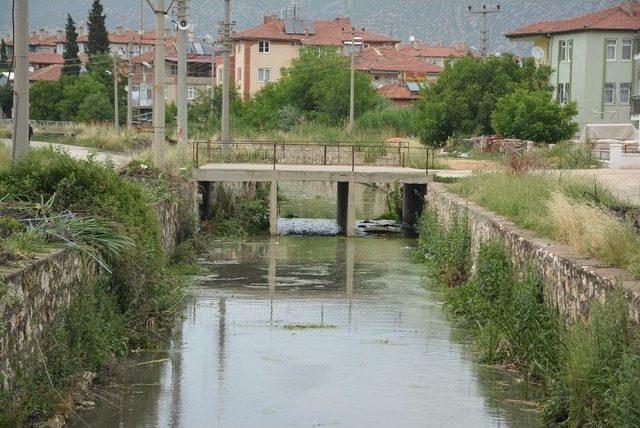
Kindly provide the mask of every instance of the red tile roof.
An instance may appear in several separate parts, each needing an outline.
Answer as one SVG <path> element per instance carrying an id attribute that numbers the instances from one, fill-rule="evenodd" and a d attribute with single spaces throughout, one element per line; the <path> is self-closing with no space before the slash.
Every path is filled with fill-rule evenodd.
<path id="1" fill-rule="evenodd" d="M 141 38 L 139 34 L 139 30 L 126 29 L 109 32 L 109 39 L 110 43 L 121 44 L 125 44 L 130 43 L 135 44 L 154 45 L 155 30 L 144 30 Z M 36 35 L 29 35 L 29 46 L 56 46 L 57 44 L 66 42 L 66 34 L 57 32 L 54 34 L 47 32 L 43 38 L 40 34 Z M 84 34 L 78 36 L 78 43 L 88 43 L 88 35 L 85 30 Z M 8 46 L 13 46 L 13 42 L 9 37 L 5 42 Z M 170 36 L 167 40 L 172 41 L 176 38 Z"/>
<path id="2" fill-rule="evenodd" d="M 282 41 L 293 41 L 298 42 L 304 45 L 321 46 L 342 46 L 344 41 L 351 40 L 352 24 L 348 18 L 338 18 L 333 21 L 311 20 L 315 33 L 313 34 L 287 34 L 285 31 L 285 21 L 282 19 L 273 19 L 269 20 L 267 16 L 264 24 L 238 33 L 234 39 L 237 40 L 259 40 Z M 361 28 L 356 28 L 357 35 L 362 37 L 365 44 L 394 44 L 399 42 L 399 40 L 387 36 L 374 33 Z"/>
<path id="3" fill-rule="evenodd" d="M 411 92 L 405 85 L 401 84 L 395 84 L 391 85 L 387 85 L 380 88 L 378 90 L 379 95 L 392 100 L 415 100 L 419 99 L 419 94 Z"/>
<path id="4" fill-rule="evenodd" d="M 540 35 L 581 31 L 605 31 L 609 30 L 618 31 L 640 31 L 640 5 L 633 2 L 626 2 L 617 6 L 580 16 L 564 20 L 538 22 L 512 31 L 506 34 L 506 37 L 513 38 L 523 37 L 535 35 Z"/>
<path id="5" fill-rule="evenodd" d="M 43 52 L 29 52 L 28 55 L 28 59 L 30 64 L 57 64 L 61 65 L 64 64 L 64 60 L 62 54 L 58 54 Z"/>
<path id="6" fill-rule="evenodd" d="M 35 71 L 30 74 L 29 79 L 31 81 L 55 81 L 59 80 L 62 74 L 62 65 L 58 64 L 54 64 L 40 69 Z"/>
<path id="7" fill-rule="evenodd" d="M 155 58 L 155 53 L 153 49 L 144 53 L 131 57 L 132 62 L 140 64 L 144 62 L 153 63 Z M 187 54 L 187 63 L 211 63 L 211 55 L 199 55 L 189 53 L 191 54 Z M 177 50 L 174 43 L 166 44 L 166 49 L 165 53 L 166 57 L 165 60 L 169 62 L 178 62 L 177 54 Z M 216 59 L 220 62 L 220 57 Z"/>
<path id="8" fill-rule="evenodd" d="M 370 47 L 362 51 L 358 56 L 356 60 L 356 66 L 357 70 L 372 71 L 405 72 L 418 74 L 422 75 L 440 73 L 443 69 L 436 65 L 430 64 L 404 51 L 399 51 L 392 47 Z"/>
<path id="9" fill-rule="evenodd" d="M 456 57 L 462 57 L 470 54 L 470 50 L 467 48 L 462 48 L 440 45 L 421 43 L 403 43 L 398 47 L 401 52 L 405 52 L 417 57 L 428 58 L 447 58 L 451 56 Z"/>

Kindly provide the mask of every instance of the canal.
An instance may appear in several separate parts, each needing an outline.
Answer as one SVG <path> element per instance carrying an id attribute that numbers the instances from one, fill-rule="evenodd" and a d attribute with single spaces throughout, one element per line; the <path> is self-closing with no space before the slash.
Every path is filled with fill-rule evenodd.
<path id="1" fill-rule="evenodd" d="M 416 240 L 393 237 L 363 237 L 357 238 L 284 236 L 276 239 L 250 239 L 239 242 L 214 243 L 200 261 L 209 272 L 190 294 L 167 351 L 137 354 L 124 370 L 123 378 L 95 388 L 96 407 L 81 413 L 72 426 L 171 427 L 431 427 L 535 426 L 539 417 L 522 401 L 524 385 L 511 375 L 476 363 L 467 339 L 450 322 L 440 304 L 441 294 L 425 285 L 425 268 L 410 259 Z"/>

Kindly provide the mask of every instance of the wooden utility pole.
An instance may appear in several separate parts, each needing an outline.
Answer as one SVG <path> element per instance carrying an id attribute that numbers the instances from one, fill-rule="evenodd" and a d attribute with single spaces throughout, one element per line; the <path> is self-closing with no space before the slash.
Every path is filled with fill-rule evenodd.
<path id="1" fill-rule="evenodd" d="M 482 15 L 482 19 L 481 40 L 481 50 L 482 58 L 488 58 L 488 14 L 499 13 L 501 10 L 501 5 L 496 5 L 494 9 L 486 6 L 487 5 L 482 5 L 482 7 L 478 9 L 475 9 L 471 6 L 468 7 L 469 12 L 473 15 Z"/>
<path id="2" fill-rule="evenodd" d="M 186 42 L 188 22 L 187 21 L 187 7 L 186 0 L 178 0 L 177 42 L 178 58 L 177 98 L 178 118 L 177 117 L 178 133 L 178 143 L 186 145 L 188 140 L 187 106 L 187 61 Z"/>
<path id="3" fill-rule="evenodd" d="M 222 142 L 225 146 L 230 143 L 230 59 L 230 55 L 232 47 L 232 29 L 235 23 L 231 21 L 231 0 L 224 0 L 224 20 L 221 24 L 223 55 L 224 64 L 223 69 L 223 76 L 222 123 Z"/>
<path id="4" fill-rule="evenodd" d="M 28 30 L 28 0 L 14 1 L 14 30 L 15 34 L 14 47 L 14 72 L 13 115 L 14 129 L 12 141 L 12 160 L 14 164 L 19 160 L 27 156 L 29 152 L 29 109 L 30 105 L 29 96 Z"/>

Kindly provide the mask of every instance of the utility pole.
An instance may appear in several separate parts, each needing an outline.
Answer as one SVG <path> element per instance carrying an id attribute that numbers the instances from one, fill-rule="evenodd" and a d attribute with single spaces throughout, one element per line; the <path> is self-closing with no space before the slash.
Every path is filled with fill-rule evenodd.
<path id="1" fill-rule="evenodd" d="M 29 152 L 29 76 L 28 53 L 28 0 L 14 2 L 14 30 L 15 34 L 14 47 L 15 68 L 14 73 L 13 112 L 14 129 L 12 143 L 12 160 L 14 164 L 19 160 L 27 156 Z"/>
<path id="2" fill-rule="evenodd" d="M 222 111 L 222 143 L 226 145 L 230 143 L 230 56 L 232 45 L 232 29 L 235 24 L 236 23 L 231 21 L 231 0 L 224 0 L 225 5 L 224 12 L 224 20 L 221 25 L 224 67 L 223 65 L 223 88 Z"/>
<path id="3" fill-rule="evenodd" d="M 117 136 L 120 132 L 119 111 L 119 90 L 118 83 L 119 85 L 118 78 L 118 68 L 116 56 L 114 54 L 113 61 L 113 71 L 112 73 L 114 85 L 114 129 Z"/>
<path id="4" fill-rule="evenodd" d="M 351 134 L 355 125 L 355 70 L 356 54 L 357 52 L 363 44 L 363 40 L 361 36 L 356 36 L 355 28 L 352 28 L 351 34 L 352 38 L 350 42 L 345 43 L 350 46 L 350 55 L 351 59 L 350 72 L 350 101 L 349 120 L 347 130 L 348 134 Z"/>
<path id="5" fill-rule="evenodd" d="M 127 129 L 131 130 L 132 126 L 133 98 L 132 91 L 133 93 L 133 77 L 134 71 L 132 59 L 132 50 L 133 48 L 131 42 L 128 45 L 128 55 L 129 69 L 127 81 Z"/>
<path id="6" fill-rule="evenodd" d="M 165 17 L 175 0 L 171 0 L 169 6 L 165 10 L 165 4 L 164 0 L 155 0 L 155 5 L 151 2 L 154 0 L 146 0 L 154 12 L 155 16 L 154 64 L 154 96 L 153 119 L 154 135 L 152 147 L 154 166 L 158 168 L 163 168 L 165 164 L 165 63 L 166 55 L 165 48 L 166 44 L 165 23 Z"/>
<path id="7" fill-rule="evenodd" d="M 187 61 L 186 42 L 188 22 L 187 21 L 187 7 L 186 0 L 178 0 L 177 44 L 178 56 L 177 100 L 178 115 L 177 119 L 178 131 L 178 143 L 185 146 L 188 140 L 187 105 Z"/>
<path id="8" fill-rule="evenodd" d="M 482 15 L 483 20 L 481 34 L 481 52 L 483 59 L 488 57 L 488 14 L 498 13 L 502 10 L 500 5 L 496 5 L 495 8 L 487 7 L 487 5 L 482 5 L 482 7 L 478 9 L 475 9 L 471 6 L 468 7 L 469 13 L 473 15 Z"/>

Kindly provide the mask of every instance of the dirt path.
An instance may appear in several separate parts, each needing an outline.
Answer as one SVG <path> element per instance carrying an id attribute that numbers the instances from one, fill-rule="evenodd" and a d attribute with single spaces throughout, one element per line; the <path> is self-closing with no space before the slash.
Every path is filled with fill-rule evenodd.
<path id="1" fill-rule="evenodd" d="M 61 149 L 67 152 L 72 157 L 78 159 L 86 159 L 91 156 L 95 156 L 95 159 L 101 162 L 109 160 L 118 168 L 124 166 L 131 161 L 132 158 L 128 155 L 110 152 L 100 151 L 90 148 L 77 146 L 67 145 L 45 142 L 32 141 L 30 144 L 34 149 L 47 148 L 51 147 L 55 149 Z M 10 145 L 12 140 L 5 139 L 1 139 L 0 144 Z"/>

